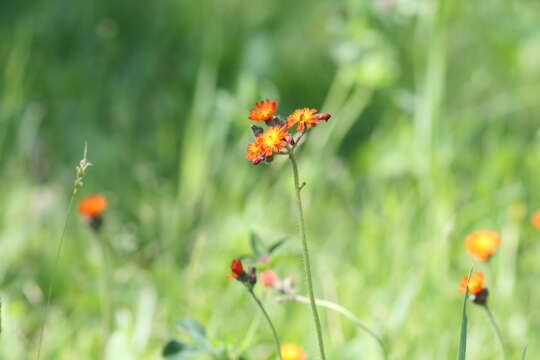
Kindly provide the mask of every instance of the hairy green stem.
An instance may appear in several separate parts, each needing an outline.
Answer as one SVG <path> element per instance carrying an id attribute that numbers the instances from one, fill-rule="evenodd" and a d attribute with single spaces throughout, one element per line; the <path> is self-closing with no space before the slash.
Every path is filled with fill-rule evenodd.
<path id="1" fill-rule="evenodd" d="M 388 359 L 388 355 L 383 341 L 375 332 L 370 329 L 353 313 L 346 308 L 340 305 L 330 301 L 320 299 L 316 299 L 316 303 L 318 306 L 325 307 L 329 309 L 337 312 L 346 317 L 353 322 L 360 328 L 373 338 L 378 344 L 382 352 L 384 360 Z M 288 295 L 281 298 L 276 299 L 279 301 L 287 300 L 291 300 L 306 304 L 310 304 L 309 298 L 299 295 Z"/>
<path id="2" fill-rule="evenodd" d="M 503 338 L 502 333 L 498 325 L 492 312 L 488 306 L 484 304 L 484 309 L 485 309 L 492 326 L 494 329 L 501 346 L 502 351 L 503 359 L 506 357 L 505 350 L 505 344 Z"/>
<path id="3" fill-rule="evenodd" d="M 74 192 L 71 196 L 67 209 L 67 211 L 62 231 L 56 253 L 54 262 L 50 281 L 48 286 L 44 318 L 41 327 L 39 335 L 38 342 L 37 354 L 36 359 L 39 360 L 41 352 L 45 326 L 47 321 L 52 293 L 53 285 L 55 279 L 60 257 L 61 251 L 63 246 L 65 234 L 70 217 L 71 213 L 71 209 L 76 193 Z"/>
<path id="4" fill-rule="evenodd" d="M 248 291 L 262 312 L 266 319 L 272 331 L 278 355 L 280 360 L 282 360 L 281 351 L 281 346 L 277 332 L 270 317 L 265 309 L 263 304 L 255 294 L 252 289 L 248 288 Z"/>
<path id="5" fill-rule="evenodd" d="M 305 275 L 307 280 L 309 298 L 316 329 L 319 348 L 322 360 L 326 359 L 325 355 L 321 324 L 317 309 L 315 296 L 314 295 L 313 285 L 311 269 L 309 253 L 305 229 L 305 225 L 302 201 L 301 196 L 301 192 L 303 185 L 300 184 L 298 166 L 294 151 L 291 147 L 288 147 L 289 153 L 289 158 L 291 161 L 294 178 L 294 184 L 299 215 L 300 223 L 300 229 L 302 241 L 303 255 Z"/>

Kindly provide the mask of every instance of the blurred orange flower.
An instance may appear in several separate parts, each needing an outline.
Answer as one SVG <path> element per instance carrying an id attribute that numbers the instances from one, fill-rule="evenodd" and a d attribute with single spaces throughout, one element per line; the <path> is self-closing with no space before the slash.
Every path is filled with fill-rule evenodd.
<path id="1" fill-rule="evenodd" d="M 282 360 L 307 360 L 307 356 L 304 350 L 299 345 L 295 344 L 283 344 L 280 349 Z"/>
<path id="2" fill-rule="evenodd" d="M 538 229 L 540 229 L 540 210 L 538 210 L 532 215 L 531 220 L 531 222 L 534 227 Z"/>
<path id="3" fill-rule="evenodd" d="M 295 110 L 292 114 L 287 117 L 287 128 L 290 128 L 298 123 L 297 130 L 304 130 L 305 127 L 310 128 L 314 125 L 319 123 L 320 119 L 315 115 L 317 111 L 316 109 L 304 108 Z"/>
<path id="4" fill-rule="evenodd" d="M 78 209 L 80 214 L 85 215 L 91 217 L 95 217 L 100 215 L 107 207 L 107 201 L 105 197 L 99 194 L 95 194 L 87 197 L 83 199 L 79 202 Z"/>
<path id="5" fill-rule="evenodd" d="M 480 230 L 471 233 L 466 237 L 465 242 L 465 246 L 469 254 L 478 259 L 484 261 L 490 258 L 496 251 L 497 247 L 501 244 L 501 240 L 499 235 L 497 232 L 490 230 Z"/>
<path id="6" fill-rule="evenodd" d="M 272 101 L 268 99 L 255 103 L 256 107 L 251 109 L 250 110 L 250 115 L 249 120 L 256 121 L 262 121 L 269 120 L 274 114 L 276 111 L 277 98 Z"/>
<path id="7" fill-rule="evenodd" d="M 282 127 L 278 126 L 269 126 L 266 130 L 260 137 L 260 144 L 262 152 L 266 156 L 271 156 L 274 151 L 277 152 L 281 151 L 281 147 L 287 145 L 285 138 L 289 135 L 287 130 Z"/>
<path id="8" fill-rule="evenodd" d="M 264 287 L 270 287 L 274 285 L 279 279 L 277 274 L 272 270 L 271 269 L 267 269 L 260 274 L 261 283 L 262 283 Z"/>
<path id="9" fill-rule="evenodd" d="M 475 273 L 471 274 L 470 280 L 468 275 L 464 276 L 461 281 L 459 291 L 461 293 L 465 293 L 467 286 L 468 282 L 469 292 L 471 294 L 477 294 L 484 289 L 484 273 L 480 271 L 476 271 Z"/>

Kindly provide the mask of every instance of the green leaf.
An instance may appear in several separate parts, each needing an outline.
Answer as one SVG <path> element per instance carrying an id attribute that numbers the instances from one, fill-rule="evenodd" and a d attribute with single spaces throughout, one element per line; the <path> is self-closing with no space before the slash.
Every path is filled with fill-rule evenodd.
<path id="1" fill-rule="evenodd" d="M 461 325 L 461 330 L 460 337 L 459 350 L 458 359 L 461 360 L 465 360 L 466 358 L 466 352 L 467 334 L 467 330 L 468 320 L 466 310 L 469 292 L 468 294 L 468 288 L 467 286 L 465 293 L 464 299 L 462 316 Z M 469 276 L 470 278 L 470 273 Z"/>
<path id="2" fill-rule="evenodd" d="M 269 246 L 267 251 L 270 255 L 271 254 L 277 250 L 286 242 L 287 238 L 283 238 L 274 243 L 270 246 Z"/>
<path id="3" fill-rule="evenodd" d="M 181 352 L 182 352 L 186 345 L 176 340 L 170 340 L 165 346 L 162 351 L 162 356 L 166 358 L 172 356 L 173 356 Z"/>
<path id="4" fill-rule="evenodd" d="M 522 360 L 526 360 L 527 357 L 528 345 L 526 345 L 523 350 L 522 355 Z"/>
<path id="5" fill-rule="evenodd" d="M 263 255 L 264 251 L 262 250 L 263 246 L 263 244 L 262 240 L 256 233 L 252 231 L 250 234 L 250 244 L 253 252 L 257 255 Z"/>
<path id="6" fill-rule="evenodd" d="M 194 338 L 199 340 L 203 340 L 206 339 L 206 332 L 204 327 L 201 323 L 196 320 L 192 318 L 187 318 L 178 322 L 177 325 L 179 327 L 185 331 Z"/>
<path id="7" fill-rule="evenodd" d="M 191 358 L 194 356 L 204 352 L 204 349 L 192 344 L 186 344 L 176 340 L 170 340 L 165 346 L 162 351 L 162 355 L 165 359 L 170 360 L 186 360 Z"/>

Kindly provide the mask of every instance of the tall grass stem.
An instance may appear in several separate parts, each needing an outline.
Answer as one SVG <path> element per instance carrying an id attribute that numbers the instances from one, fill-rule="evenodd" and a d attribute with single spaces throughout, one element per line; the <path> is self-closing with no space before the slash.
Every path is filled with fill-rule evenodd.
<path id="1" fill-rule="evenodd" d="M 45 327 L 48 317 L 51 298 L 53 286 L 56 275 L 59 262 L 60 258 L 61 251 L 63 247 L 64 239 L 68 223 L 71 216 L 71 210 L 74 200 L 76 194 L 77 193 L 73 192 L 70 198 L 60 239 L 57 248 L 52 270 L 51 277 L 48 287 L 46 298 L 45 313 L 41 327 L 39 335 L 38 342 L 37 354 L 36 359 L 39 360 L 40 359 L 41 351 L 43 340 Z"/>

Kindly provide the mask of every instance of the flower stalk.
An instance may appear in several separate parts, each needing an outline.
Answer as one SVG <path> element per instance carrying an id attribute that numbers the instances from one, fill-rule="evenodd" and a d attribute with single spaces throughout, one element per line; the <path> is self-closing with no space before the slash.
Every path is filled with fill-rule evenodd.
<path id="1" fill-rule="evenodd" d="M 248 291 L 260 309 L 268 323 L 272 331 L 277 352 L 278 355 L 280 360 L 282 360 L 281 351 L 281 346 L 277 331 L 271 319 L 264 306 L 260 300 L 256 295 L 253 290 L 253 289 L 248 287 Z"/>
<path id="2" fill-rule="evenodd" d="M 297 207 L 298 207 L 301 237 L 302 243 L 303 255 L 305 276 L 308 284 L 308 293 L 313 317 L 316 329 L 319 348 L 322 360 L 326 359 L 325 355 L 324 344 L 322 333 L 322 329 L 316 303 L 313 287 L 312 275 L 310 259 L 305 228 L 305 224 L 302 200 L 301 197 L 301 191 L 305 184 L 306 183 L 300 184 L 298 165 L 293 147 L 287 146 L 289 158 L 291 162 L 293 173 Z"/>

